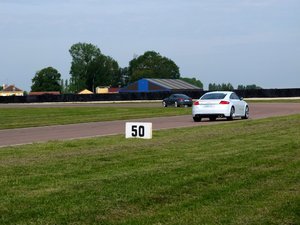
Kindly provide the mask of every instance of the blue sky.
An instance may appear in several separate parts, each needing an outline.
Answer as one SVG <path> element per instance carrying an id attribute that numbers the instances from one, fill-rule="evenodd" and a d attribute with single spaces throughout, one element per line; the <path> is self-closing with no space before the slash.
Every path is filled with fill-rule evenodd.
<path id="1" fill-rule="evenodd" d="M 264 88 L 300 88 L 300 0 L 294 0 L 148 0 L 142 1 L 134 0 L 0 0 L 0 83 L 13 84 L 25 90 L 30 91 L 31 81 L 37 71 L 49 66 L 56 68 L 62 75 L 63 80 L 69 78 L 71 59 L 68 51 L 73 44 L 80 42 L 91 43 L 99 47 L 103 54 L 108 55 L 117 60 L 121 67 L 125 67 L 134 56 L 140 55 L 149 50 L 153 50 L 171 59 L 179 66 L 182 77 L 195 77 L 203 82 L 206 89 L 209 83 L 232 83 L 236 88 L 238 84 L 256 84 Z"/>

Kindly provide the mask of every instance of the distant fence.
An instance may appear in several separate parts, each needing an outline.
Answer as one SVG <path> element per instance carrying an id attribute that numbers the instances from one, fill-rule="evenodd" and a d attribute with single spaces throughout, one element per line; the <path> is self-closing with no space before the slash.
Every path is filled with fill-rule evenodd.
<path id="1" fill-rule="evenodd" d="M 240 96 L 242 96 L 246 98 L 267 98 L 286 97 L 300 97 L 300 88 L 296 88 L 292 89 L 264 89 L 246 90 L 236 90 L 235 92 Z"/>
<path id="2" fill-rule="evenodd" d="M 169 95 L 173 92 L 142 92 L 140 93 L 124 93 L 102 94 L 88 94 L 84 95 L 74 94 L 48 95 L 44 95 L 30 96 L 32 95 L 24 96 L 12 96 L 0 97 L 0 103 L 30 103 L 53 102 L 78 102 L 101 101 L 116 101 L 139 100 L 161 100 Z M 234 90 L 238 95 L 247 98 L 261 98 L 270 97 L 268 98 L 277 97 L 300 97 L 300 88 L 296 88 L 292 89 L 267 89 L 245 90 Z M 179 91 L 175 93 L 182 93 L 196 99 L 208 91 Z"/>

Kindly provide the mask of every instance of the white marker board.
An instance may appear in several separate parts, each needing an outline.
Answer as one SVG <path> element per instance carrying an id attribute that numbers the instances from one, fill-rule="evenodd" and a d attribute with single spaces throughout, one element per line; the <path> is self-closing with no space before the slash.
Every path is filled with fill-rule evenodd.
<path id="1" fill-rule="evenodd" d="M 125 133 L 125 137 L 128 138 L 134 138 L 151 139 L 152 137 L 152 123 L 146 122 L 126 122 Z"/>

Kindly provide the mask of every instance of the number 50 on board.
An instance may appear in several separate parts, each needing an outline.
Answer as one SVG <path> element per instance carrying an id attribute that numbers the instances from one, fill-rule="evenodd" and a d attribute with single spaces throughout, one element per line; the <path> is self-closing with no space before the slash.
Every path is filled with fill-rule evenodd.
<path id="1" fill-rule="evenodd" d="M 152 123 L 140 122 L 126 122 L 125 134 L 126 138 L 136 138 L 151 139 L 152 137 Z"/>

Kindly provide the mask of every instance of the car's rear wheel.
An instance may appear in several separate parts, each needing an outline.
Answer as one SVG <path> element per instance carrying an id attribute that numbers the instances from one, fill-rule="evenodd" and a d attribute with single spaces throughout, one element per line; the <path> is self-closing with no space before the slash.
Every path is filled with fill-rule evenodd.
<path id="1" fill-rule="evenodd" d="M 235 108 L 233 106 L 232 108 L 231 106 L 230 115 L 231 116 L 227 117 L 227 120 L 233 120 L 235 112 Z"/>
<path id="2" fill-rule="evenodd" d="M 245 113 L 243 117 L 241 118 L 244 119 L 248 119 L 249 117 L 249 108 L 250 107 L 246 106 L 245 111 Z"/>
<path id="3" fill-rule="evenodd" d="M 164 100 L 162 103 L 163 107 L 167 107 L 167 104 Z"/>
<path id="4" fill-rule="evenodd" d="M 176 100 L 175 103 L 175 107 L 179 107 L 180 106 Z"/>
<path id="5" fill-rule="evenodd" d="M 202 117 L 201 119 L 201 117 L 194 116 L 196 117 L 193 117 L 194 122 L 201 122 Z"/>

